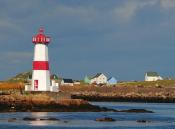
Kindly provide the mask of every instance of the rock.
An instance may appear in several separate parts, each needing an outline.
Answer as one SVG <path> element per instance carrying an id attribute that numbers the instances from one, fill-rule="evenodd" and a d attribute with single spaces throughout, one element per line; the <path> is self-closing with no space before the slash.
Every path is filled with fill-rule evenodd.
<path id="1" fill-rule="evenodd" d="M 52 118 L 42 118 L 39 120 L 47 120 L 54 121 L 58 121 L 60 119 L 54 118 L 50 117 Z"/>
<path id="2" fill-rule="evenodd" d="M 106 117 L 102 118 L 98 118 L 94 121 L 103 122 L 112 122 L 117 120 L 114 119 L 109 117 Z"/>
<path id="3" fill-rule="evenodd" d="M 127 110 L 122 110 L 119 112 L 123 112 L 134 113 L 153 113 L 153 111 L 151 111 L 143 109 L 129 109 Z"/>
<path id="4" fill-rule="evenodd" d="M 64 123 L 68 123 L 68 121 L 63 121 Z"/>
<path id="5" fill-rule="evenodd" d="M 12 118 L 8 119 L 8 122 L 13 122 L 17 120 L 16 118 Z"/>
<path id="6" fill-rule="evenodd" d="M 151 121 L 143 120 L 137 120 L 138 123 L 147 123 Z"/>
<path id="7" fill-rule="evenodd" d="M 26 121 L 36 121 L 38 119 L 36 118 L 28 117 L 24 117 L 23 120 Z"/>

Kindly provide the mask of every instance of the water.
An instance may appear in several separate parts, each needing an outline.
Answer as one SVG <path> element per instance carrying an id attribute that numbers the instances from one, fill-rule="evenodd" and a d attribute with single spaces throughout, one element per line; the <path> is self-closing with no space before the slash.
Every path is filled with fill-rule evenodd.
<path id="1" fill-rule="evenodd" d="M 107 102 L 94 102 L 92 104 L 101 106 L 120 110 L 124 109 L 139 108 L 150 110 L 156 112 L 154 113 L 134 113 L 100 112 L 57 112 L 59 113 L 51 112 L 39 112 L 31 113 L 27 112 L 7 113 L 0 113 L 0 129 L 58 129 L 56 128 L 64 129 L 175 129 L 175 104 L 171 104 L 161 103 L 162 104 L 154 103 L 127 103 Z M 40 118 L 48 118 L 50 117 L 60 119 L 60 121 L 51 121 L 47 120 L 43 121 L 38 120 L 34 121 L 23 121 L 24 116 L 25 117 L 34 117 L 39 119 Z M 101 118 L 104 117 L 111 117 L 117 120 L 114 122 L 96 122 L 95 119 L 97 118 Z M 151 122 L 145 123 L 139 123 L 135 121 L 139 120 L 143 120 L 142 119 L 150 121 Z M 11 118 L 18 118 L 15 120 L 11 120 Z"/>

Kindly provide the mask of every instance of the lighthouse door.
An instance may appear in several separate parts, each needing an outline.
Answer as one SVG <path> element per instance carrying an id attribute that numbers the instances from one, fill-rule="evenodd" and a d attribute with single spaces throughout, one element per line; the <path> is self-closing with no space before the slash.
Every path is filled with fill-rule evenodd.
<path id="1" fill-rule="evenodd" d="M 34 80 L 34 90 L 38 90 L 38 80 Z"/>

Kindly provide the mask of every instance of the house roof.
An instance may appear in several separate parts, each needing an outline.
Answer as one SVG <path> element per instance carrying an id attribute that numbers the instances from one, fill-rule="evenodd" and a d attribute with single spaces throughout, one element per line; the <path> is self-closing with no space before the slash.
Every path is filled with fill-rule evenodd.
<path id="1" fill-rule="evenodd" d="M 98 73 L 93 77 L 91 78 L 96 78 L 103 74 L 104 73 Z"/>
<path id="2" fill-rule="evenodd" d="M 152 77 L 156 76 L 156 77 L 160 75 L 156 72 L 146 72 L 147 76 L 154 76 Z"/>
<path id="3" fill-rule="evenodd" d="M 63 79 L 64 83 L 73 83 L 73 80 L 71 79 Z"/>
<path id="4" fill-rule="evenodd" d="M 84 79 L 89 79 L 91 78 L 86 75 Z"/>
<path id="5" fill-rule="evenodd" d="M 28 79 L 32 79 L 32 74 L 30 73 L 28 77 Z"/>
<path id="6" fill-rule="evenodd" d="M 116 81 L 116 78 L 112 77 L 111 76 L 108 80 L 108 81 L 112 79 L 115 79 Z"/>
<path id="7" fill-rule="evenodd" d="M 50 79 L 58 79 L 58 76 L 56 74 L 52 74 L 50 77 Z"/>

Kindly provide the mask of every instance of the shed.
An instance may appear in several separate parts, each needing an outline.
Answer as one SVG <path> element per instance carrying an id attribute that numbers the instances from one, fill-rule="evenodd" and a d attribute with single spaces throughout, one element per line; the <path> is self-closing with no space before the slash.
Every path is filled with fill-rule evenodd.
<path id="1" fill-rule="evenodd" d="M 109 85 L 113 85 L 117 84 L 117 79 L 114 77 L 110 77 L 107 81 L 108 86 Z"/>
<path id="2" fill-rule="evenodd" d="M 74 84 L 74 83 L 72 79 L 62 79 L 61 84 L 62 85 L 73 86 Z"/>

